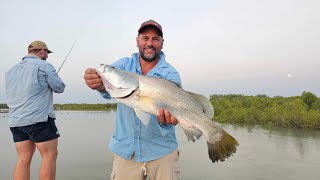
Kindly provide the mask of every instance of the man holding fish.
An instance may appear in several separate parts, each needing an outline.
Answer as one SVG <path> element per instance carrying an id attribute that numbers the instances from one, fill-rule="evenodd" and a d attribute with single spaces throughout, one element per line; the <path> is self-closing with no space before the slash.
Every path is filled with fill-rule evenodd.
<path id="1" fill-rule="evenodd" d="M 169 180 L 180 179 L 180 171 L 178 165 L 179 153 L 177 149 L 178 145 L 174 127 L 177 123 L 177 119 L 168 110 L 161 108 L 158 112 L 158 116 L 154 115 L 150 116 L 150 122 L 146 126 L 139 118 L 145 113 L 140 113 L 122 103 L 118 103 L 116 117 L 116 125 L 109 147 L 113 153 L 113 166 L 111 179 L 129 179 L 138 180 L 147 178 L 152 179 L 164 179 Z M 179 74 L 174 67 L 173 67 L 166 61 L 165 54 L 161 51 L 164 43 L 162 27 L 156 21 L 150 20 L 141 24 L 136 41 L 139 52 L 131 55 L 133 56 L 123 58 L 113 63 L 112 67 L 141 75 L 155 77 L 160 77 L 173 82 L 181 87 L 181 82 Z M 90 68 L 85 71 L 84 79 L 86 84 L 92 89 L 99 91 L 104 99 L 109 99 L 112 97 L 106 90 L 101 78 L 95 69 Z"/>

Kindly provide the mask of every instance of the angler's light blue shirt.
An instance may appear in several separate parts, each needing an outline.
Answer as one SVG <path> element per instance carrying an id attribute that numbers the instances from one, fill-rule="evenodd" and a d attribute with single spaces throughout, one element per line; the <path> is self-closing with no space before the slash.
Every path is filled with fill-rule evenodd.
<path id="1" fill-rule="evenodd" d="M 9 108 L 9 127 L 19 127 L 47 121 L 48 116 L 55 118 L 55 114 L 53 104 L 53 91 L 57 93 L 61 93 L 64 91 L 65 85 L 60 78 L 51 64 L 34 55 L 29 54 L 23 58 L 21 62 L 12 67 L 5 75 L 5 81 L 7 100 L 7 104 Z"/>
<path id="2" fill-rule="evenodd" d="M 118 103 L 116 115 L 116 126 L 112 136 L 109 146 L 112 152 L 128 160 L 134 155 L 135 161 L 140 162 L 145 162 L 160 158 L 176 150 L 178 145 L 175 133 L 175 127 L 172 125 L 163 125 L 159 123 L 154 115 L 153 115 L 148 127 L 143 124 L 136 115 L 133 109 L 123 104 Z M 170 64 L 166 62 L 164 53 L 161 51 L 159 63 L 147 74 L 147 76 L 160 77 L 167 79 L 181 85 L 181 82 L 179 74 Z M 135 53 L 130 57 L 123 58 L 113 63 L 112 66 L 122 70 L 133 72 L 138 74 L 142 74 L 139 59 L 139 54 Z M 112 97 L 107 93 L 101 93 L 104 98 L 109 99 Z"/>

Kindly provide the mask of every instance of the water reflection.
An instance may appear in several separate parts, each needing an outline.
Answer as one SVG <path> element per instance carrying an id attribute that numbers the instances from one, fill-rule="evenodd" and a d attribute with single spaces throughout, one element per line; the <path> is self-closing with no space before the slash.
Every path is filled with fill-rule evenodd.
<path id="1" fill-rule="evenodd" d="M 257 125 L 249 125 L 235 124 L 231 125 L 227 124 L 220 124 L 221 127 L 228 127 L 232 129 L 234 131 L 238 131 L 242 129 L 246 129 L 247 132 L 250 136 L 250 134 L 254 134 L 256 135 L 262 133 L 267 135 L 269 139 L 270 142 L 275 142 L 276 146 L 280 148 L 284 146 L 290 146 L 290 144 L 293 144 L 293 148 L 297 150 L 302 157 L 304 155 L 304 151 L 309 148 L 309 144 L 311 140 L 316 147 L 318 151 L 320 147 L 320 130 L 300 129 L 296 128 L 292 128 L 270 127 L 265 127 Z"/>
<path id="2" fill-rule="evenodd" d="M 318 170 L 320 166 L 320 130 L 311 130 L 280 128 L 269 128 L 258 126 L 253 126 L 233 124 L 220 124 L 224 129 L 237 139 L 240 145 L 236 154 L 223 162 L 213 164 L 208 157 L 206 143 L 203 137 L 197 142 L 188 142 L 181 128 L 177 125 L 177 137 L 179 141 L 180 159 L 182 178 L 187 180 L 198 179 L 244 179 L 248 180 L 265 179 L 284 179 L 282 180 L 318 179 L 319 175 Z M 59 142 L 59 154 L 57 172 L 57 179 L 62 180 L 76 179 L 80 180 L 89 179 L 108 179 L 111 172 L 112 159 L 112 155 L 107 146 L 114 127 L 115 111 L 91 111 L 87 112 L 75 111 L 58 111 L 56 123 L 62 135 Z M 15 161 L 15 150 L 10 131 L 7 125 L 7 114 L 0 114 L 0 157 L 1 161 L 0 166 L 0 179 L 12 179 L 12 173 Z M 37 174 L 40 161 L 39 153 L 35 155 L 32 166 L 32 179 L 37 179 Z"/>

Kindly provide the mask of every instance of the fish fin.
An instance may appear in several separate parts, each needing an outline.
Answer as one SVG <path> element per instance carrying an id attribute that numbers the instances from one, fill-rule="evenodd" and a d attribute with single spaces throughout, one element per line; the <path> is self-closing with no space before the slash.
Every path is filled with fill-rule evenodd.
<path id="1" fill-rule="evenodd" d="M 147 127 L 149 123 L 151 118 L 151 114 L 145 112 L 137 109 L 134 109 L 135 112 L 137 116 L 142 122 L 144 124 L 145 124 Z"/>
<path id="2" fill-rule="evenodd" d="M 200 130 L 193 127 L 188 128 L 184 129 L 184 131 L 189 141 L 191 140 L 191 141 L 195 142 L 195 138 L 194 137 L 198 138 L 197 139 L 197 140 L 201 137 L 202 133 Z"/>
<path id="3" fill-rule="evenodd" d="M 191 92 L 188 92 L 197 102 L 201 104 L 203 111 L 206 115 L 208 117 L 211 119 L 213 118 L 214 114 L 214 109 L 209 99 L 206 97 L 202 95 Z"/>
<path id="4" fill-rule="evenodd" d="M 208 147 L 208 151 L 209 157 L 212 161 L 214 163 L 220 161 L 222 162 L 223 161 L 227 158 L 231 156 L 232 154 L 236 152 L 236 147 L 239 146 L 238 142 L 229 134 L 226 131 L 222 130 L 222 132 L 218 134 L 217 133 L 218 138 L 213 138 L 217 140 L 212 140 L 212 142 L 207 142 Z"/>

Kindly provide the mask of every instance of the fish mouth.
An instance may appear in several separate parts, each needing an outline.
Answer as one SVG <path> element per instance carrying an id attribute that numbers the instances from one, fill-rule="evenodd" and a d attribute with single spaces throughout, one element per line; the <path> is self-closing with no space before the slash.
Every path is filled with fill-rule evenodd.
<path id="1" fill-rule="evenodd" d="M 131 93 L 125 96 L 118 98 L 120 99 L 124 99 L 129 97 L 137 90 L 133 90 Z"/>
<path id="2" fill-rule="evenodd" d="M 135 91 L 135 90 L 139 87 L 134 85 L 130 86 L 126 86 L 124 83 L 129 76 L 127 75 L 116 83 L 113 83 L 106 79 L 107 78 L 102 78 L 102 80 L 107 92 L 109 93 L 111 97 L 116 98 L 123 99 L 131 96 Z"/>
<path id="3" fill-rule="evenodd" d="M 133 95 L 136 90 L 137 89 L 127 88 L 120 88 L 122 89 L 118 89 L 118 91 L 107 90 L 107 91 L 111 96 L 112 97 L 118 99 L 124 99 L 129 97 Z"/>
<path id="4" fill-rule="evenodd" d="M 134 94 L 137 90 L 133 90 L 132 92 L 125 96 L 121 97 L 117 97 L 117 99 L 124 99 L 128 98 Z"/>
<path id="5" fill-rule="evenodd" d="M 106 92 L 108 92 L 111 97 L 114 98 L 124 99 L 131 96 L 139 86 L 139 82 L 136 78 L 129 75 L 128 72 L 124 72 L 119 70 L 114 67 L 107 65 L 105 65 L 96 70 L 101 77 L 102 81 L 105 87 Z"/>

